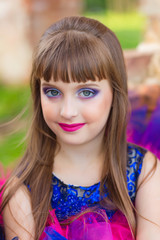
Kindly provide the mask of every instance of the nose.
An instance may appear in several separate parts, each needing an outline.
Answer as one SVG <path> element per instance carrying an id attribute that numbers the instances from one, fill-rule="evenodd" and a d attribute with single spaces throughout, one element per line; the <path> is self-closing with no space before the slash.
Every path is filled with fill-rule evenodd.
<path id="1" fill-rule="evenodd" d="M 77 116 L 78 114 L 78 106 L 77 106 L 74 98 L 70 97 L 66 97 L 65 99 L 64 97 L 61 107 L 60 112 L 60 116 L 66 119 L 72 119 L 72 118 Z"/>

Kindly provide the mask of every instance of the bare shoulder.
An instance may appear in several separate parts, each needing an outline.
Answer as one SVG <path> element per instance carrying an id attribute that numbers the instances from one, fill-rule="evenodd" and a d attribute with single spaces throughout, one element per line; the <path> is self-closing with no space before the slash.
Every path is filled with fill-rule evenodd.
<path id="1" fill-rule="evenodd" d="M 138 186 L 140 186 L 143 181 L 145 184 L 145 178 L 147 182 L 151 177 L 152 176 L 157 177 L 155 176 L 159 177 L 160 171 L 160 162 L 154 154 L 149 151 L 148 150 L 144 157 L 143 161 L 142 170 L 138 180 Z"/>
<path id="2" fill-rule="evenodd" d="M 14 207 L 15 205 L 18 209 L 23 210 L 24 215 L 30 214 L 32 212 L 31 203 L 30 194 L 26 186 L 23 183 L 23 185 L 18 188 L 18 189 L 14 194 L 10 200 L 9 203 L 10 208 L 14 211 Z M 11 189 L 17 182 L 18 181 L 17 178 L 14 178 L 11 183 L 10 182 L 6 190 L 6 194 L 8 194 L 8 193 Z"/>
<path id="3" fill-rule="evenodd" d="M 160 162 L 155 156 L 155 155 L 150 152 L 147 152 L 144 157 L 142 170 L 138 180 L 138 188 L 136 196 L 135 206 L 137 211 L 137 240 L 148 240 L 153 239 L 151 240 L 156 240 L 160 239 L 160 186 L 159 188 L 160 180 Z"/>
<path id="4" fill-rule="evenodd" d="M 22 184 L 11 198 L 5 208 L 3 214 L 6 238 L 7 240 L 17 236 L 21 239 L 27 240 L 30 239 L 35 239 L 31 236 L 34 236 L 34 220 L 32 212 L 32 208 L 31 203 L 30 194 L 26 186 Z M 9 188 L 10 188 L 15 184 L 17 180 L 15 178 L 14 180 Z M 7 189 L 8 192 L 11 189 Z"/>

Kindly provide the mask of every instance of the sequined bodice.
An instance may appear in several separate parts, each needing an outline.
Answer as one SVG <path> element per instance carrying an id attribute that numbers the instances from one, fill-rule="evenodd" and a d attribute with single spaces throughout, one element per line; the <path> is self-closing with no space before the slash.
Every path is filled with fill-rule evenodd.
<path id="1" fill-rule="evenodd" d="M 100 183 L 95 184 L 89 187 L 84 187 L 64 184 L 60 179 L 53 175 L 52 185 L 53 191 L 51 202 L 52 207 L 55 211 L 59 221 L 61 221 L 76 214 L 89 207 L 98 206 L 100 198 Z M 128 145 L 128 157 L 126 173 L 127 173 L 127 182 L 128 192 L 131 199 L 134 202 L 136 194 L 137 179 L 141 171 L 145 151 L 139 147 L 131 145 Z M 109 219 L 110 219 L 116 211 L 111 211 L 107 210 L 106 212 Z M 106 188 L 106 192 L 105 196 L 109 196 L 109 194 Z"/>

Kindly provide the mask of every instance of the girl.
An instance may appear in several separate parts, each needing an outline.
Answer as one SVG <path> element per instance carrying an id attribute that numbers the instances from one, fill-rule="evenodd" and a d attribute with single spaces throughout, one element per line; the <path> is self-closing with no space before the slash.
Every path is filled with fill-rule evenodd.
<path id="1" fill-rule="evenodd" d="M 160 176 L 160 164 L 154 156 L 149 152 L 136 146 L 126 143 L 126 125 L 128 104 L 127 93 L 127 79 L 122 51 L 119 43 L 114 33 L 105 26 L 97 21 L 83 17 L 71 17 L 63 19 L 49 27 L 42 37 L 35 53 L 31 78 L 31 88 L 33 100 L 33 117 L 27 149 L 21 161 L 4 187 L 2 208 L 6 240 L 17 238 L 23 240 L 36 239 L 67 239 L 71 240 L 90 239 L 94 240 L 101 239 L 120 239 L 155 240 L 160 240 L 160 190 L 159 186 Z"/>

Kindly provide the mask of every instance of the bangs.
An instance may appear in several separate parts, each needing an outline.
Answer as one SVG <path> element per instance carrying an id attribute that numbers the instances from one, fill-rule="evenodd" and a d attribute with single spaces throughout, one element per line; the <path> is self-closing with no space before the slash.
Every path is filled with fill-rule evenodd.
<path id="1" fill-rule="evenodd" d="M 89 80 L 96 81 L 97 79 L 100 80 L 108 78 L 108 62 L 109 62 L 108 57 L 109 53 L 107 48 L 102 41 L 98 38 L 88 33 L 71 30 L 61 32 L 47 36 L 47 43 L 44 47 L 40 45 L 41 50 L 42 50 L 37 59 L 39 59 L 39 63 L 37 67 L 36 77 L 40 79 L 43 78 L 46 82 L 51 80 L 56 81 L 60 80 L 67 83 L 72 82 L 85 82 Z"/>

